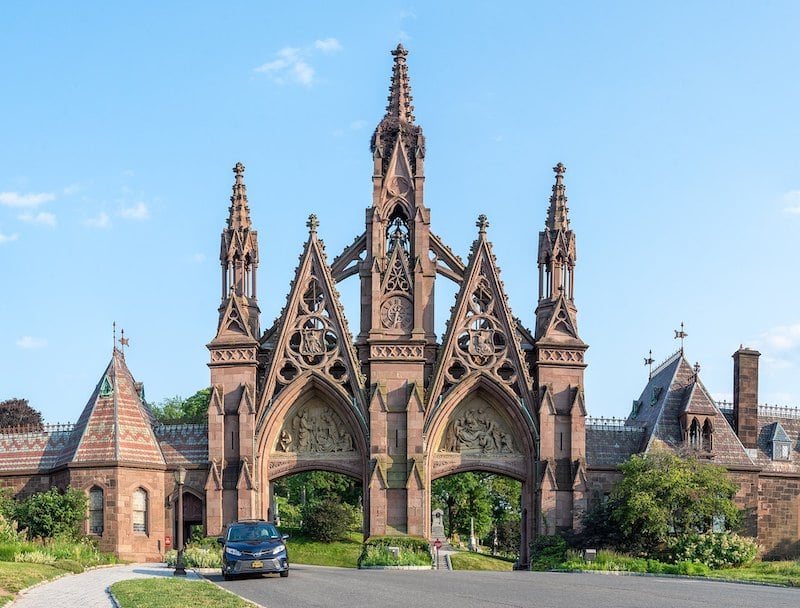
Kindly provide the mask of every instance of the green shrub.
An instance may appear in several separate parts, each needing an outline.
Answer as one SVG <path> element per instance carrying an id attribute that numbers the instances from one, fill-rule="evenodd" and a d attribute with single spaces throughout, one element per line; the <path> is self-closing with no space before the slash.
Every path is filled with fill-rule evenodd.
<path id="1" fill-rule="evenodd" d="M 324 542 L 332 542 L 344 539 L 347 533 L 356 521 L 354 507 L 332 498 L 325 498 L 321 500 L 307 504 L 303 511 L 303 521 L 301 532 L 312 539 Z"/>
<path id="2" fill-rule="evenodd" d="M 83 492 L 69 487 L 65 492 L 54 487 L 46 492 L 40 492 L 32 495 L 17 504 L 14 510 L 14 515 L 19 527 L 27 529 L 27 535 L 29 539 L 38 538 L 51 538 L 61 535 L 66 535 L 74 539 L 79 536 L 79 525 L 86 519 L 87 497 Z"/>
<path id="3" fill-rule="evenodd" d="M 186 567 L 209 568 L 220 568 L 222 564 L 222 558 L 221 547 L 215 543 L 213 548 L 191 544 L 186 547 L 183 554 L 183 562 Z M 177 559 L 177 550 L 170 550 L 165 555 L 165 561 L 170 568 L 175 566 Z"/>
<path id="4" fill-rule="evenodd" d="M 531 545 L 531 569 L 539 571 L 552 569 L 558 567 L 565 561 L 568 547 L 564 538 L 559 535 L 548 536 L 544 535 L 538 535 Z"/>
<path id="5" fill-rule="evenodd" d="M 692 562 L 696 564 L 703 564 L 713 569 L 742 566 L 752 561 L 757 553 L 757 545 L 756 540 L 728 532 L 703 534 L 691 534 L 683 536 L 670 542 L 668 546 L 673 558 L 677 562 Z"/>
<path id="6" fill-rule="evenodd" d="M 38 564 L 53 565 L 56 560 L 52 555 L 45 551 L 39 550 L 17 553 L 14 558 L 14 562 L 27 563 L 33 563 Z"/>
<path id="7" fill-rule="evenodd" d="M 430 566 L 432 563 L 429 543 L 425 538 L 402 536 L 376 536 L 369 539 L 364 543 L 359 561 L 359 567 L 376 566 Z M 394 552 L 388 547 L 399 547 L 399 555 L 395 556 Z"/>

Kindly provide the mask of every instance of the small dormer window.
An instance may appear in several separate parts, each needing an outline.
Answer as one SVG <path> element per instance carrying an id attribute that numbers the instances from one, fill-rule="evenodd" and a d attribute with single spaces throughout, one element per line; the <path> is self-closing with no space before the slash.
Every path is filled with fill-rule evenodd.
<path id="1" fill-rule="evenodd" d="M 787 442 L 779 442 L 777 441 L 773 443 L 773 460 L 790 460 L 791 445 Z"/>
<path id="2" fill-rule="evenodd" d="M 772 459 L 778 461 L 788 461 L 791 457 L 791 453 L 792 443 L 790 438 L 780 423 L 776 423 L 771 437 L 772 443 Z"/>

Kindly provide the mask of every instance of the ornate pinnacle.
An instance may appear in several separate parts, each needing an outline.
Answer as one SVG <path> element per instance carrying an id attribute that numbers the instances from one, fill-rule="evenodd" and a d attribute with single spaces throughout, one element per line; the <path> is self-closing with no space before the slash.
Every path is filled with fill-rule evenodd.
<path id="1" fill-rule="evenodd" d="M 552 188 L 552 194 L 550 198 L 550 205 L 548 209 L 546 224 L 547 229 L 551 231 L 569 230 L 568 208 L 566 207 L 567 199 L 563 182 L 563 176 L 566 171 L 566 166 L 560 162 L 552 168 L 556 176 L 556 181 Z"/>
<path id="2" fill-rule="evenodd" d="M 402 121 L 410 123 L 414 123 L 413 108 L 411 104 L 412 98 L 410 93 L 411 89 L 409 82 L 406 60 L 408 51 L 400 43 L 391 53 L 394 57 L 394 63 L 388 99 L 388 104 L 386 108 L 386 116 L 396 118 Z"/>
<path id="3" fill-rule="evenodd" d="M 319 223 L 318 219 L 316 215 L 312 213 L 308 217 L 308 221 L 307 219 L 306 225 L 309 229 L 309 234 L 316 234 Z"/>
<path id="4" fill-rule="evenodd" d="M 484 214 L 480 214 L 477 220 L 475 225 L 479 228 L 479 234 L 486 234 L 486 229 L 490 226 L 487 216 Z"/>
<path id="5" fill-rule="evenodd" d="M 235 175 L 235 182 L 232 188 L 233 193 L 230 199 L 231 203 L 229 210 L 228 227 L 234 229 L 249 228 L 251 225 L 246 189 L 243 178 L 245 167 L 241 162 L 237 162 L 232 170 Z"/>

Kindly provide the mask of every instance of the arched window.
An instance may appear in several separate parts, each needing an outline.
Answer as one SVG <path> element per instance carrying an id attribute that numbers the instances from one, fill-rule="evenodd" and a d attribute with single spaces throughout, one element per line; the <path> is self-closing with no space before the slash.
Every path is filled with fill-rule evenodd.
<path id="1" fill-rule="evenodd" d="M 701 432 L 700 425 L 695 417 L 692 421 L 689 431 L 689 443 L 692 448 L 696 449 L 700 449 L 701 445 Z"/>
<path id="2" fill-rule="evenodd" d="M 711 452 L 713 445 L 713 428 L 710 420 L 706 419 L 703 425 L 702 432 L 702 448 L 704 451 Z"/>
<path id="3" fill-rule="evenodd" d="M 89 494 L 89 502 L 88 506 L 89 512 L 89 534 L 102 535 L 104 528 L 104 491 L 100 488 L 96 486 L 90 489 Z"/>
<path id="4" fill-rule="evenodd" d="M 133 532 L 148 534 L 148 496 L 146 490 L 139 488 L 133 493 L 132 502 L 132 510 Z"/>

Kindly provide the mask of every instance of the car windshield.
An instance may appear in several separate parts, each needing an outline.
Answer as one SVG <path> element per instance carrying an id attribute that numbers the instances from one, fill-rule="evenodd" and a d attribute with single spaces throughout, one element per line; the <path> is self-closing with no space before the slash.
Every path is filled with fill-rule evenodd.
<path id="1" fill-rule="evenodd" d="M 272 524 L 261 524 L 235 525 L 230 527 L 228 533 L 228 541 L 260 541 L 276 539 L 280 537 L 277 530 Z"/>

